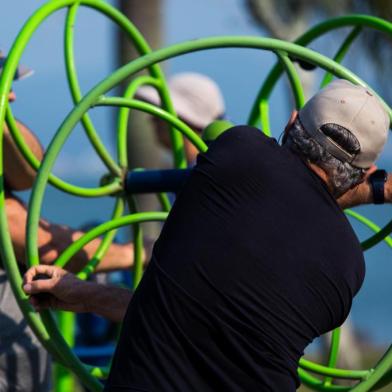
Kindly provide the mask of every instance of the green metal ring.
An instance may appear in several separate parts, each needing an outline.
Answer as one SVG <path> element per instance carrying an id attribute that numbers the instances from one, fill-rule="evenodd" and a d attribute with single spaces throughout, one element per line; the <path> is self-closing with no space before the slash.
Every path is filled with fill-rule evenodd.
<path id="1" fill-rule="evenodd" d="M 304 48 L 277 40 L 248 37 L 224 37 L 222 38 L 213 38 L 195 41 L 188 43 L 179 44 L 144 56 L 119 69 L 110 77 L 106 79 L 88 93 L 84 98 L 69 115 L 56 135 L 48 149 L 47 153 L 40 169 L 34 189 L 31 205 L 29 209 L 31 215 L 29 216 L 28 235 L 31 245 L 28 244 L 28 250 L 32 251 L 29 255 L 31 260 L 38 259 L 38 254 L 33 255 L 36 250 L 33 239 L 37 238 L 34 232 L 35 223 L 34 220 L 34 215 L 39 216 L 40 204 L 42 200 L 42 191 L 39 184 L 44 184 L 47 179 L 54 161 L 63 143 L 75 125 L 89 108 L 105 100 L 101 96 L 124 79 L 134 73 L 158 61 L 184 53 L 207 48 L 223 47 L 251 47 L 275 50 L 288 53 L 315 63 L 338 75 L 349 79 L 354 82 L 364 84 L 361 80 L 343 67 L 338 65 L 334 62 L 308 49 Z"/>
<path id="2" fill-rule="evenodd" d="M 152 53 L 148 53 L 120 69 L 100 83 L 84 97 L 66 119 L 56 134 L 42 163 L 34 188 L 29 209 L 27 256 L 32 263 L 38 262 L 38 253 L 36 247 L 36 237 L 41 205 L 45 186 L 50 178 L 50 173 L 56 158 L 63 144 L 78 121 L 82 119 L 90 108 L 105 101 L 101 96 L 126 78 L 145 68 L 151 67 L 168 58 L 195 51 L 223 47 L 248 47 L 275 51 L 281 59 L 289 75 L 292 84 L 296 85 L 298 81 L 288 55 L 302 59 L 325 68 L 329 72 L 360 84 L 365 84 L 352 73 L 335 62 L 311 50 L 277 40 L 251 37 L 218 37 L 198 40 L 175 45 Z M 10 53 L 0 84 L 0 125 L 4 119 L 7 104 L 6 99 L 11 83 L 13 73 L 29 37 L 42 20 L 58 9 L 75 4 L 75 1 L 55 0 L 40 9 L 35 15 L 31 23 L 26 25 Z M 0 220 L 1 232 L 0 236 L 2 257 L 7 260 L 6 265 L 7 271 L 10 275 L 13 288 L 24 312 L 28 314 L 29 323 L 33 324 L 37 322 L 31 315 L 31 309 L 26 304 L 24 294 L 16 288 L 20 282 L 16 277 L 16 262 L 13 252 L 8 230 L 4 209 L 5 205 L 3 193 L 0 197 Z M 382 379 L 391 364 L 391 354 L 389 350 L 369 377 L 353 390 L 359 391 L 365 389 Z M 82 371 L 70 356 L 60 348 L 47 345 L 49 349 L 60 356 L 60 360 L 75 371 L 88 387 L 95 390 L 97 385 L 94 381 L 85 377 L 86 368 L 82 367 Z M 332 385 L 328 386 L 315 384 L 315 388 L 326 388 L 322 390 L 347 390 L 342 387 Z M 101 2 L 96 0 L 86 0 L 79 3 L 92 7 Z M 47 332 L 44 327 L 39 333 L 42 340 L 47 344 Z M 104 194 L 112 193 L 121 189 L 117 183 L 117 188 L 110 189 L 111 192 L 98 190 Z M 47 315 L 42 314 L 49 326 L 54 322 Z M 184 165 L 184 159 L 176 158 L 177 167 Z M 163 89 L 159 91 L 164 102 L 167 90 Z M 297 106 L 301 105 L 301 96 L 297 95 Z M 347 371 L 348 377 L 353 376 L 353 371 Z M 2 162 L 0 164 L 0 175 L 3 171 Z M 167 102 L 170 107 L 170 97 L 166 97 Z M 172 132 L 180 138 L 180 132 Z M 168 112 L 174 114 L 173 109 L 169 108 Z M 86 193 L 97 195 L 95 191 Z M 305 374 L 303 378 L 312 378 Z M 131 105 L 138 105 L 136 100 Z M 125 100 L 120 103 L 125 103 L 131 100 Z M 103 11 L 109 15 L 111 11 Z M 331 376 L 335 376 L 331 368 Z"/>

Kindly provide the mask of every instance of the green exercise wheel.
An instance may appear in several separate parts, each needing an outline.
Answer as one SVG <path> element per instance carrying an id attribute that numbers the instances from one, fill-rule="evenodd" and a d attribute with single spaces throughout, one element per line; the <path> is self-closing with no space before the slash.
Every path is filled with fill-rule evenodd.
<path id="1" fill-rule="evenodd" d="M 231 125 L 227 122 L 214 123 L 204 131 L 204 140 L 176 116 L 164 75 L 159 65 L 162 61 L 192 52 L 222 48 L 249 48 L 274 52 L 277 57 L 277 62 L 263 84 L 250 112 L 248 123 L 252 125 L 260 125 L 265 133 L 270 134 L 268 115 L 269 98 L 278 79 L 283 75 L 287 75 L 297 108 L 301 108 L 305 101 L 301 79 L 293 60 L 300 60 L 326 71 L 322 84 L 326 84 L 334 77 L 344 78 L 356 84 L 367 84 L 340 63 L 354 40 L 364 27 L 375 29 L 385 34 L 392 35 L 392 23 L 371 16 L 355 15 L 332 19 L 322 23 L 307 32 L 294 43 L 264 37 L 231 36 L 204 38 L 177 44 L 152 52 L 142 35 L 122 13 L 102 0 L 52 0 L 40 7 L 25 23 L 11 49 L 0 80 L 0 130 L 6 121 L 16 143 L 27 162 L 38 172 L 29 201 L 26 237 L 26 253 L 29 267 L 40 263 L 37 236 L 45 189 L 49 185 L 75 196 L 88 198 L 111 197 L 115 200 L 111 219 L 90 230 L 72 244 L 57 258 L 56 265 L 63 266 L 91 240 L 103 235 L 103 240 L 95 255 L 78 275 L 81 279 L 85 279 L 93 272 L 112 242 L 117 228 L 132 225 L 135 245 L 134 289 L 139 282 L 143 274 L 142 261 L 143 238 L 141 223 L 149 221 L 164 221 L 171 207 L 165 194 L 157 195 L 161 201 L 162 211 L 139 212 L 133 195 L 127 193 L 124 185 L 126 176 L 129 170 L 127 152 L 127 126 L 129 116 L 132 110 L 144 111 L 169 123 L 174 165 L 177 170 L 186 168 L 183 138 L 187 138 L 202 152 L 207 151 L 207 144 Z M 18 129 L 7 99 L 18 63 L 27 45 L 40 25 L 53 14 L 62 9 L 67 9 L 64 34 L 64 50 L 67 78 L 74 106 L 56 132 L 48 147 L 42 163 L 38 162 L 24 141 Z M 22 278 L 19 271 L 7 224 L 3 178 L 3 163 L 0 159 L 1 190 L 0 201 L 0 247 L 1 255 L 17 301 L 29 324 L 41 342 L 57 362 L 74 373 L 85 387 L 92 391 L 102 391 L 102 385 L 98 380 L 107 377 L 108 369 L 85 365 L 73 352 L 67 337 L 73 328 L 72 322 L 58 323 L 54 312 L 46 311 L 39 314 L 34 312 L 21 288 Z M 102 14 L 116 23 L 137 49 L 139 57 L 115 71 L 84 95 L 80 88 L 74 58 L 74 32 L 78 11 L 82 6 Z M 392 349 L 390 348 L 372 369 L 356 370 L 335 368 L 339 352 L 339 329 L 333 333 L 328 363 L 323 365 L 301 358 L 299 372 L 302 382 L 314 390 L 323 391 L 371 391 L 392 382 Z M 57 158 L 68 138 L 78 124 L 82 124 L 89 141 L 107 169 L 108 174 L 98 187 L 86 188 L 69 183 L 51 173 Z M 116 158 L 112 157 L 100 139 L 89 115 L 90 109 L 99 106 L 118 107 Z M 335 57 L 331 59 L 306 47 L 313 40 L 332 30 L 351 25 L 352 30 L 339 48 Z M 347 213 L 374 231 L 374 235 L 362 244 L 366 250 L 384 239 L 390 247 L 392 242 L 388 236 L 392 230 L 392 221 L 381 229 L 370 220 L 353 211 Z M 135 91 L 142 85 L 150 85 L 157 89 L 162 101 L 162 108 L 134 99 Z M 125 90 L 123 96 L 112 95 L 129 77 L 134 77 Z M 354 380 L 355 385 L 345 386 L 335 382 L 339 379 Z M 130 214 L 124 214 L 124 208 L 128 203 Z M 143 70 L 148 71 L 140 77 L 134 75 Z M 391 118 L 392 110 L 385 104 Z M 3 151 L 1 139 L 0 151 Z"/>

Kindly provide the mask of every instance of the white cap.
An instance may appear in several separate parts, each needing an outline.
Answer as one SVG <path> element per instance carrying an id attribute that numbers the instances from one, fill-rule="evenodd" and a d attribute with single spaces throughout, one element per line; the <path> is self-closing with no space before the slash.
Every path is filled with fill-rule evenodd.
<path id="1" fill-rule="evenodd" d="M 169 92 L 176 112 L 181 119 L 190 124 L 198 128 L 202 129 L 215 120 L 224 116 L 225 107 L 223 97 L 217 84 L 207 76 L 196 73 L 181 73 L 170 78 L 168 82 Z M 142 86 L 136 93 L 135 97 L 158 106 L 162 104 L 156 89 L 150 86 Z"/>
<path id="2" fill-rule="evenodd" d="M 345 80 L 340 79 L 332 82 L 310 99 L 299 112 L 299 119 L 309 135 L 326 148 L 329 153 L 341 161 L 348 162 L 359 168 L 369 168 L 378 158 L 386 142 L 390 121 L 388 114 L 380 99 L 367 89 L 361 86 L 353 84 Z M 358 139 L 360 146 L 360 151 L 356 154 L 349 153 L 320 130 L 322 126 L 330 123 L 337 124 L 347 129 Z"/>

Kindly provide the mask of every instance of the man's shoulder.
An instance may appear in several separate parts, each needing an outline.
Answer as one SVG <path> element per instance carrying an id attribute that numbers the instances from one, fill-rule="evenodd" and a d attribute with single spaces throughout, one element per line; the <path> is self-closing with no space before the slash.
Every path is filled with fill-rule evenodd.
<path id="1" fill-rule="evenodd" d="M 259 129 L 255 127 L 246 125 L 237 125 L 222 133 L 209 147 L 210 153 L 218 152 L 224 150 L 226 154 L 231 152 L 236 153 L 243 152 L 251 154 L 253 151 L 257 153 L 261 150 L 259 149 L 265 147 L 279 146 L 278 145 L 275 139 L 266 135 Z"/>
<path id="2" fill-rule="evenodd" d="M 226 175 L 231 176 L 227 179 L 231 181 L 235 178 L 236 173 L 241 177 L 246 173 L 250 175 L 263 169 L 264 164 L 276 151 L 275 146 L 279 146 L 275 140 L 265 135 L 257 128 L 245 125 L 241 125 L 230 128 L 219 136 L 209 147 L 207 152 L 199 155 L 197 161 L 196 170 L 201 170 L 216 174 L 223 178 Z"/>
<path id="3" fill-rule="evenodd" d="M 227 140 L 232 140 L 245 141 L 250 139 L 254 139 L 262 141 L 269 141 L 271 138 L 266 135 L 259 129 L 255 127 L 247 125 L 236 125 L 221 134 L 216 140 L 216 142 L 221 142 Z"/>

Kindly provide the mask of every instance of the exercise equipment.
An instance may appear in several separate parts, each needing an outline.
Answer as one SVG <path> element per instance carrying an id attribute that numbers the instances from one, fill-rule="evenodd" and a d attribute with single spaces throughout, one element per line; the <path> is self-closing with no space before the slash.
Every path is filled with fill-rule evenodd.
<path id="1" fill-rule="evenodd" d="M 205 131 L 203 140 L 176 116 L 164 75 L 159 65 L 162 61 L 196 51 L 223 48 L 249 48 L 274 52 L 278 60 L 262 85 L 253 107 L 250 111 L 248 124 L 260 125 L 263 132 L 270 136 L 269 114 L 269 98 L 279 78 L 284 74 L 288 77 L 297 110 L 306 102 L 301 81 L 293 61 L 326 71 L 322 86 L 326 85 L 334 76 L 346 79 L 356 84 L 367 85 L 364 81 L 340 64 L 352 43 L 364 28 L 375 29 L 388 36 L 392 36 L 392 24 L 379 18 L 362 15 L 345 16 L 328 20 L 311 29 L 293 43 L 264 37 L 231 36 L 204 38 L 176 44 L 153 52 L 135 26 L 118 10 L 101 0 L 52 0 L 40 7 L 26 22 L 12 46 L 0 80 L 0 130 L 5 120 L 15 141 L 26 160 L 38 173 L 30 198 L 26 239 L 26 253 L 29 266 L 40 263 L 37 243 L 38 227 L 45 189 L 49 185 L 75 196 L 91 198 L 112 196 L 116 199 L 111 220 L 94 227 L 67 248 L 57 259 L 56 264 L 63 267 L 89 241 L 103 234 L 103 240 L 95 255 L 77 276 L 85 280 L 93 271 L 109 247 L 118 228 L 130 224 L 133 228 L 135 249 L 134 288 L 139 283 L 143 272 L 142 260 L 143 238 L 140 223 L 150 221 L 164 221 L 170 209 L 170 202 L 165 192 L 177 192 L 189 174 L 183 146 L 183 137 L 187 138 L 202 152 L 206 151 L 208 143 L 232 124 L 226 122 L 212 125 Z M 66 9 L 64 51 L 68 82 L 75 106 L 66 117 L 51 141 L 41 164 L 36 159 L 25 143 L 18 129 L 7 98 L 18 63 L 28 43 L 43 22 L 61 9 Z M 21 287 L 22 282 L 11 241 L 6 217 L 2 159 L 0 161 L 1 190 L 0 197 L 0 244 L 1 256 L 18 303 L 35 334 L 57 362 L 74 373 L 90 391 L 102 391 L 102 385 L 99 381 L 107 376 L 108 369 L 84 365 L 71 348 L 73 340 L 73 315 L 60 313 L 57 322 L 51 310 L 38 314 L 33 312 Z M 75 65 L 73 48 L 74 28 L 78 11 L 81 6 L 96 11 L 114 21 L 135 46 L 141 56 L 120 68 L 85 94 L 81 92 Z M 339 329 L 333 332 L 329 358 L 326 364 L 318 364 L 304 358 L 300 360 L 299 374 L 303 383 L 318 391 L 351 391 L 360 392 L 374 390 L 392 381 L 392 345 L 373 368 L 361 370 L 340 369 L 336 367 L 339 349 Z M 161 118 L 170 125 L 174 167 L 173 171 L 151 170 L 132 170 L 128 168 L 127 147 L 127 123 L 130 110 L 139 110 Z M 63 145 L 79 122 L 83 125 L 88 139 L 109 172 L 95 188 L 82 187 L 66 182 L 51 172 Z M 89 114 L 90 109 L 99 106 L 119 107 L 116 159 L 111 156 L 97 134 Z M 351 30 L 332 59 L 305 47 L 313 41 L 329 31 L 349 26 Z M 367 218 L 353 211 L 346 211 L 376 233 L 362 243 L 364 251 L 384 240 L 392 247 L 392 241 L 388 236 L 392 230 L 392 221 L 381 229 Z M 138 212 L 133 195 L 141 192 L 155 192 L 161 202 L 162 211 Z M 151 85 L 160 93 L 162 108 L 134 99 L 136 90 L 143 85 Z M 134 77 L 121 97 L 107 94 L 141 70 L 147 70 L 147 75 Z M 334 383 L 336 379 L 357 380 L 355 386 L 345 386 Z M 124 216 L 124 207 L 127 202 L 131 213 Z M 392 110 L 385 104 L 391 118 Z"/>

